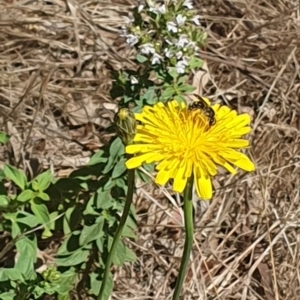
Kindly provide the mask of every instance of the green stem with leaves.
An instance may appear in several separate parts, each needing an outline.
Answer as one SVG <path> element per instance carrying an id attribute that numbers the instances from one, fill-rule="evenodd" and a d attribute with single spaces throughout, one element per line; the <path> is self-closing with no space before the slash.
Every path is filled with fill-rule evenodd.
<path id="1" fill-rule="evenodd" d="M 135 169 L 129 169 L 127 172 L 127 183 L 128 189 L 124 209 L 121 217 L 120 222 L 114 237 L 113 242 L 111 247 L 106 261 L 104 273 L 100 291 L 97 300 L 104 300 L 108 299 L 109 295 L 105 296 L 105 289 L 110 272 L 110 270 L 112 262 L 117 246 L 122 235 L 123 230 L 125 226 L 130 210 L 132 202 L 134 190 L 135 176 Z M 127 155 L 127 159 L 128 159 L 132 156 L 131 155 Z"/>
<path id="2" fill-rule="evenodd" d="M 178 300 L 179 298 L 182 287 L 186 273 L 190 257 L 190 253 L 192 248 L 193 242 L 193 235 L 194 231 L 193 224 L 193 206 L 192 202 L 193 180 L 192 176 L 188 181 L 184 191 L 184 214 L 185 230 L 186 234 L 185 239 L 184 249 L 181 262 L 179 273 L 177 280 L 175 289 L 172 300 Z"/>

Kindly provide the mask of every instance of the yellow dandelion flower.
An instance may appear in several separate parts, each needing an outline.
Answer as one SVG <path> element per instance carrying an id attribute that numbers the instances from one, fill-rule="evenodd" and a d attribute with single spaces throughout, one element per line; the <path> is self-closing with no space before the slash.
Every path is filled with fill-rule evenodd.
<path id="1" fill-rule="evenodd" d="M 198 196 L 202 199 L 209 200 L 212 196 L 212 185 L 211 178 L 217 174 L 217 165 L 222 166 L 234 175 L 236 173 L 235 166 L 247 171 L 251 171 L 255 169 L 254 165 L 246 155 L 236 150 L 248 147 L 249 142 L 240 137 L 252 131 L 249 126 L 250 118 L 248 114 L 238 115 L 236 111 L 232 110 L 225 106 L 216 105 L 210 106 L 208 99 L 203 98 L 214 111 L 214 122 L 212 122 L 204 111 L 189 108 L 184 103 L 180 104 L 176 101 L 171 101 L 166 104 L 159 103 L 151 107 L 146 105 L 140 114 L 135 114 L 136 119 L 142 124 L 137 126 L 137 133 L 134 138 L 134 144 L 126 146 L 126 153 L 136 155 L 126 162 L 126 167 L 130 169 L 138 167 L 145 163 L 158 162 L 156 168 L 158 172 L 155 181 L 159 185 L 167 184 L 168 180 L 173 179 L 173 190 L 182 193 L 189 177 L 193 176 Z"/>

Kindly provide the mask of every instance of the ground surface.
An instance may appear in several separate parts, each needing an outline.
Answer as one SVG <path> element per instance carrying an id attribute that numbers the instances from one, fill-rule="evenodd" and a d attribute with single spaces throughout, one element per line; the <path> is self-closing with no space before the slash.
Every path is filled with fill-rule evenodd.
<path id="1" fill-rule="evenodd" d="M 197 202 L 196 231 L 192 262 L 184 287 L 183 299 L 277 299 L 300 300 L 299 256 L 300 240 L 299 236 L 300 214 L 299 198 L 300 174 L 300 81 L 299 65 L 300 10 L 298 1 L 284 0 L 207 0 L 196 3 L 204 25 L 209 34 L 208 48 L 199 54 L 206 61 L 208 73 L 196 81 L 199 92 L 216 102 L 228 105 L 240 112 L 247 112 L 253 117 L 252 148 L 248 151 L 258 168 L 254 173 L 232 177 L 224 173 L 214 180 L 216 192 L 212 203 Z M 66 176 L 75 168 L 85 165 L 93 151 L 105 144 L 109 136 L 104 129 L 110 122 L 116 107 L 108 95 L 111 84 L 109 68 L 118 69 L 128 63 L 131 52 L 118 35 L 122 20 L 129 10 L 130 0 L 93 1 L 79 0 L 1 0 L 0 7 L 0 116 L 3 129 L 11 135 L 11 152 L 10 163 L 23 165 L 32 175 L 51 167 L 58 176 Z M 130 242 L 138 257 L 138 261 L 134 266 L 128 265 L 115 272 L 115 290 L 113 299 L 169 299 L 176 278 L 183 246 L 180 212 L 167 200 L 164 190 L 149 186 L 139 188 L 136 201 L 139 223 L 138 241 Z"/>

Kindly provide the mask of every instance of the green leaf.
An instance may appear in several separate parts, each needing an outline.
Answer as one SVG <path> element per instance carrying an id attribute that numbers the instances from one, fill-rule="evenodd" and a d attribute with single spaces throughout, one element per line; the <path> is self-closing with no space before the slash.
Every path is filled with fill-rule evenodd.
<path id="1" fill-rule="evenodd" d="M 79 249 L 77 251 L 65 257 L 58 257 L 56 258 L 56 262 L 58 266 L 75 266 L 86 261 L 89 254 L 89 250 L 85 250 Z"/>
<path id="2" fill-rule="evenodd" d="M 31 181 L 32 186 L 35 191 L 39 191 L 41 192 L 47 189 L 51 183 L 53 179 L 53 176 L 50 170 L 49 170 L 45 172 L 44 171 L 41 175 L 40 173 L 35 179 Z"/>
<path id="3" fill-rule="evenodd" d="M 133 230 L 133 229 L 128 226 L 126 226 L 123 231 L 122 234 L 123 237 L 129 237 L 127 238 L 137 239 L 137 238 Z"/>
<path id="4" fill-rule="evenodd" d="M 174 67 L 170 67 L 168 71 L 168 73 L 171 77 L 176 79 L 179 75 L 176 68 Z"/>
<path id="5" fill-rule="evenodd" d="M 193 58 L 192 56 L 189 62 L 189 66 L 193 69 L 197 69 L 202 67 L 204 63 L 204 61 L 203 60 L 193 56 Z"/>
<path id="6" fill-rule="evenodd" d="M 99 214 L 96 210 L 95 212 L 94 205 L 95 199 L 95 195 L 93 194 L 91 198 L 89 200 L 83 213 L 85 215 L 99 215 Z"/>
<path id="7" fill-rule="evenodd" d="M 111 274 L 112 273 L 109 273 L 106 283 L 106 285 L 104 291 L 103 299 L 100 300 L 108 300 L 110 297 L 112 293 L 114 286 L 113 278 Z"/>
<path id="8" fill-rule="evenodd" d="M 39 222 L 36 216 L 25 211 L 20 211 L 22 212 L 18 212 L 16 218 L 17 223 L 21 223 L 26 225 L 32 228 L 38 226 Z"/>
<path id="9" fill-rule="evenodd" d="M 135 254 L 127 247 L 126 247 L 122 241 L 119 241 L 118 245 L 117 246 L 115 254 L 113 257 L 113 264 L 118 265 L 116 266 L 121 266 L 126 262 L 132 262 L 136 260 Z"/>
<path id="10" fill-rule="evenodd" d="M 9 136 L 3 132 L 0 131 L 0 144 L 6 144 L 9 140 Z"/>
<path id="11" fill-rule="evenodd" d="M 12 238 L 16 238 L 17 237 L 21 234 L 21 230 L 16 220 L 17 220 L 17 213 L 6 213 L 2 215 L 5 219 L 10 221 L 11 223 L 11 232 Z"/>
<path id="12" fill-rule="evenodd" d="M 107 190 L 111 190 L 112 188 L 116 186 L 116 183 L 114 179 L 110 178 L 106 183 L 103 188 L 103 189 L 107 191 Z"/>
<path id="13" fill-rule="evenodd" d="M 113 206 L 112 197 L 110 193 L 110 190 L 106 190 L 104 191 L 101 189 L 99 189 L 97 193 L 96 204 L 97 209 L 101 209 L 103 210 L 108 209 Z"/>
<path id="14" fill-rule="evenodd" d="M 59 295 L 69 293 L 67 292 L 71 291 L 74 284 L 78 276 L 74 271 L 70 270 L 68 270 L 60 275 L 59 284 L 59 288 L 57 288 L 57 291 Z M 62 300 L 64 299 L 68 300 L 71 298 L 67 297 L 69 298 L 57 298 Z"/>
<path id="15" fill-rule="evenodd" d="M 14 268 L 0 268 L 0 282 L 5 281 L 9 281 L 7 280 L 13 281 L 17 281 L 24 282 L 24 277 L 23 277 L 21 272 L 18 270 Z"/>
<path id="16" fill-rule="evenodd" d="M 180 91 L 183 93 L 187 93 L 195 91 L 195 87 L 192 86 L 188 84 L 183 84 L 179 86 L 178 89 Z"/>
<path id="17" fill-rule="evenodd" d="M 103 163 L 107 161 L 107 158 L 102 156 L 104 153 L 104 151 L 102 150 L 100 150 L 93 155 L 88 163 L 89 166 L 94 165 L 99 163 Z"/>
<path id="18" fill-rule="evenodd" d="M 6 177 L 7 178 L 14 182 L 15 184 L 23 190 L 24 190 L 27 183 L 27 180 L 25 174 L 20 170 L 14 167 L 7 164 L 5 164 L 3 170 L 4 173 Z"/>
<path id="19" fill-rule="evenodd" d="M 21 239 L 16 242 L 16 247 L 19 255 L 15 267 L 15 269 L 19 270 L 24 276 L 27 280 L 33 280 L 36 278 L 36 274 L 34 268 L 34 264 L 37 260 L 37 244 L 36 239 L 32 240 L 26 237 L 22 237 Z"/>
<path id="20" fill-rule="evenodd" d="M 143 64 L 144 62 L 148 61 L 148 58 L 138 53 L 136 56 L 136 58 L 138 62 Z"/>
<path id="21" fill-rule="evenodd" d="M 7 292 L 1 293 L 0 298 L 2 300 L 15 300 L 16 295 L 14 291 L 9 291 L 11 292 Z"/>
<path id="22" fill-rule="evenodd" d="M 110 156 L 108 161 L 105 167 L 102 172 L 104 174 L 108 173 L 114 166 L 115 162 L 119 156 L 123 155 L 124 153 L 124 146 L 120 138 L 116 138 L 113 142 L 110 147 Z"/>
<path id="23" fill-rule="evenodd" d="M 120 177 L 122 178 L 119 178 L 115 180 L 116 186 L 121 188 L 122 190 L 123 188 L 124 193 L 127 194 L 128 188 L 124 179 L 124 177 Z"/>
<path id="24" fill-rule="evenodd" d="M 60 292 L 57 296 L 57 300 L 70 300 L 70 298 L 69 293 L 63 294 Z"/>
<path id="25" fill-rule="evenodd" d="M 82 218 L 82 214 L 81 209 L 77 204 L 76 206 L 68 208 L 65 214 L 63 221 L 63 226 L 64 234 L 67 235 L 71 233 L 77 226 L 80 222 Z"/>
<path id="26" fill-rule="evenodd" d="M 155 102 L 155 95 L 156 97 L 155 90 L 155 89 L 151 87 L 152 88 L 149 88 L 143 96 L 143 99 L 145 99 L 147 104 L 150 104 L 151 105 L 157 102 L 156 100 Z"/>
<path id="27" fill-rule="evenodd" d="M 49 195 L 43 192 L 39 192 L 36 196 L 38 198 L 44 201 L 49 201 L 50 199 Z"/>
<path id="28" fill-rule="evenodd" d="M 175 89 L 173 87 L 169 87 L 165 89 L 162 94 L 161 98 L 164 100 L 168 100 L 172 98 L 175 93 Z"/>
<path id="29" fill-rule="evenodd" d="M 63 241 L 60 246 L 57 253 L 58 256 L 64 256 L 69 255 L 72 253 L 73 253 L 79 249 L 79 239 L 81 231 L 77 230 L 77 231 L 72 232 L 72 234 L 68 235 Z"/>
<path id="30" fill-rule="evenodd" d="M 0 195 L 0 209 L 7 208 L 9 206 L 10 202 L 10 201 L 9 197 L 8 197 L 4 195 Z"/>
<path id="31" fill-rule="evenodd" d="M 104 223 L 104 218 L 105 217 L 101 216 L 95 221 L 98 223 L 91 225 L 93 226 L 84 226 L 84 227 L 81 233 L 79 241 L 80 246 L 83 246 L 91 242 L 92 241 L 96 240 L 104 235 L 103 227 Z"/>
<path id="32" fill-rule="evenodd" d="M 100 291 L 101 283 L 101 281 L 99 279 L 99 274 L 95 272 L 93 272 L 89 275 L 90 279 L 90 285 L 91 291 L 93 295 L 98 295 Z"/>
<path id="33" fill-rule="evenodd" d="M 112 177 L 112 178 L 116 178 L 120 176 L 126 171 L 126 167 L 125 164 L 126 160 L 127 159 L 124 158 L 120 159 L 118 163 L 115 166 L 113 170 Z"/>
<path id="34" fill-rule="evenodd" d="M 44 225 L 44 230 L 42 236 L 42 238 L 48 238 L 52 236 L 52 234 L 50 230 L 50 226 L 49 223 L 50 221 L 48 209 L 44 204 L 37 204 L 33 201 L 30 202 L 31 206 L 31 209 L 34 214 L 37 218 L 39 220 L 40 224 Z"/>
<path id="35" fill-rule="evenodd" d="M 35 192 L 31 190 L 27 189 L 23 191 L 22 190 L 21 195 L 20 193 L 17 197 L 17 200 L 21 202 L 26 202 L 34 199 L 35 197 Z"/>

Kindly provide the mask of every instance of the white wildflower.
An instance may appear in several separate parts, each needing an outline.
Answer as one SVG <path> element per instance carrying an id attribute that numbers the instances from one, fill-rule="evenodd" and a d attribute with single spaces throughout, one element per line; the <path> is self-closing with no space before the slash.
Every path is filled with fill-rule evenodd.
<path id="1" fill-rule="evenodd" d="M 178 60 L 182 58 L 183 54 L 183 52 L 182 51 L 178 51 L 176 54 L 176 57 Z"/>
<path id="2" fill-rule="evenodd" d="M 164 50 L 165 56 L 169 58 L 173 57 L 174 54 L 167 48 L 165 49 Z"/>
<path id="3" fill-rule="evenodd" d="M 188 9 L 193 9 L 193 4 L 191 0 L 185 0 L 183 4 L 183 6 L 187 8 Z"/>
<path id="4" fill-rule="evenodd" d="M 164 3 L 163 5 L 158 8 L 159 13 L 164 14 L 166 13 L 166 7 Z"/>
<path id="5" fill-rule="evenodd" d="M 190 41 L 187 36 L 187 35 L 184 34 L 180 36 L 178 42 L 177 41 L 176 45 L 181 48 L 185 47 L 186 44 L 187 46 L 190 42 Z"/>
<path id="6" fill-rule="evenodd" d="M 201 20 L 200 16 L 196 15 L 198 16 L 194 16 L 192 19 L 193 22 L 198 26 L 200 26 L 200 18 Z"/>
<path id="7" fill-rule="evenodd" d="M 133 85 L 138 83 L 138 81 L 136 77 L 135 76 L 131 76 L 130 79 L 132 85 L 133 83 Z"/>
<path id="8" fill-rule="evenodd" d="M 167 27 L 168 31 L 176 33 L 178 32 L 177 25 L 173 22 L 167 22 Z"/>
<path id="9" fill-rule="evenodd" d="M 163 59 L 162 56 L 158 55 L 160 54 L 154 53 L 152 59 L 152 63 L 151 61 L 152 65 L 157 64 L 159 64 L 162 60 Z"/>
<path id="10" fill-rule="evenodd" d="M 130 45 L 132 46 L 138 43 L 139 42 L 139 38 L 136 36 L 132 34 L 130 34 L 126 36 L 126 42 Z"/>
<path id="11" fill-rule="evenodd" d="M 146 43 L 148 44 L 144 44 L 140 46 L 140 51 L 141 53 L 147 55 L 152 54 L 156 53 L 155 52 L 154 46 L 150 43 Z"/>
<path id="12" fill-rule="evenodd" d="M 176 17 L 176 21 L 178 25 L 179 26 L 185 25 L 184 24 L 186 20 L 186 17 L 180 14 L 177 16 Z"/>
<path id="13" fill-rule="evenodd" d="M 144 7 L 145 6 L 141 4 L 141 5 L 138 6 L 138 13 L 141 13 L 143 11 Z"/>
<path id="14" fill-rule="evenodd" d="M 185 69 L 188 64 L 188 62 L 184 59 L 179 61 L 178 61 L 176 65 L 176 70 L 178 74 L 182 74 L 185 73 Z"/>

